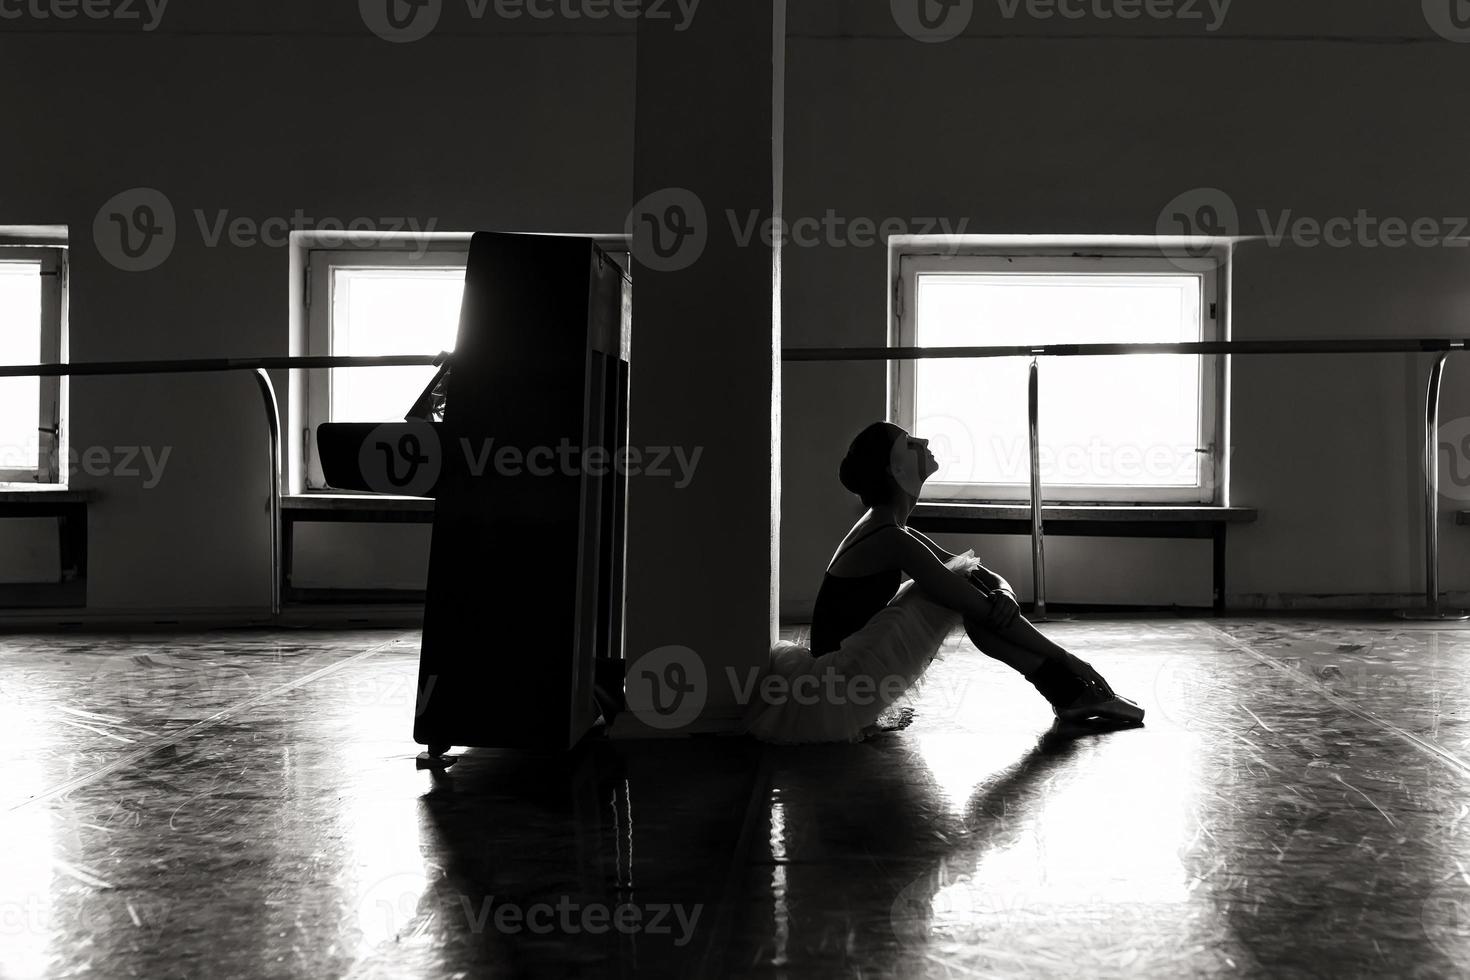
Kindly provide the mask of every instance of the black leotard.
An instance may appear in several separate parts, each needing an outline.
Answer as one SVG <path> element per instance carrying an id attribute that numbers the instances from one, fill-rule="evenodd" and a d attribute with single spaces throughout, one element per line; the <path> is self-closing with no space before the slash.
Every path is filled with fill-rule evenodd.
<path id="1" fill-rule="evenodd" d="M 857 577 L 844 577 L 826 573 L 816 598 L 811 628 L 811 649 L 814 657 L 836 650 L 847 637 L 861 628 L 895 596 L 901 583 L 902 571 L 895 569 Z"/>

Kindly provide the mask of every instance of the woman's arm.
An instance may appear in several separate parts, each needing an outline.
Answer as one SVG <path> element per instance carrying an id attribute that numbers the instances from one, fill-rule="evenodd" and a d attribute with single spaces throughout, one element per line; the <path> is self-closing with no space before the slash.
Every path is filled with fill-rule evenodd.
<path id="1" fill-rule="evenodd" d="M 916 538 L 941 562 L 946 562 L 958 556 L 944 549 L 923 533 L 908 527 L 907 532 Z"/>
<path id="2" fill-rule="evenodd" d="M 1002 591 L 1014 594 L 1014 589 L 1002 576 L 980 564 L 971 574 L 972 579 L 985 591 Z M 942 563 L 951 560 L 958 556 L 944 549 L 922 532 L 909 528 L 908 532 L 926 546 L 929 551 Z"/>
<path id="3" fill-rule="evenodd" d="M 951 570 L 922 542 L 909 534 L 891 536 L 896 550 L 896 559 L 902 571 L 914 580 L 914 585 L 939 604 L 959 612 L 965 616 L 988 621 L 996 605 L 965 578 Z"/>

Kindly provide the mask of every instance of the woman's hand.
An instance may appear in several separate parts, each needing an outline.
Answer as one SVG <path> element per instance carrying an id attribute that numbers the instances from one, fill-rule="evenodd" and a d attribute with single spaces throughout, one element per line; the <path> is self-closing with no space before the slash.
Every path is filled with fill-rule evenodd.
<path id="1" fill-rule="evenodd" d="M 998 629 L 1004 629 L 1010 626 L 1020 614 L 1019 604 L 1015 596 L 1008 591 L 998 590 L 988 594 L 994 608 L 989 619 L 989 624 Z"/>

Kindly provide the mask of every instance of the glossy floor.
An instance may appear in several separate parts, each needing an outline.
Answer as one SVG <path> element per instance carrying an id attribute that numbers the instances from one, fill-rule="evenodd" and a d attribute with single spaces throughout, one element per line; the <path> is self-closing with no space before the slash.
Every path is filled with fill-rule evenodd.
<path id="1" fill-rule="evenodd" d="M 0 977 L 875 976 L 1463 976 L 1470 968 L 1470 632 L 1367 621 L 1081 619 L 1043 627 L 1151 711 L 1146 729 L 1071 737 L 1048 734 L 1050 715 L 1029 687 L 955 637 L 929 675 L 909 729 L 859 744 L 770 750 L 736 738 L 596 743 L 565 759 L 472 751 L 445 774 L 416 770 L 410 739 L 417 636 L 382 632 L 0 637 Z"/>

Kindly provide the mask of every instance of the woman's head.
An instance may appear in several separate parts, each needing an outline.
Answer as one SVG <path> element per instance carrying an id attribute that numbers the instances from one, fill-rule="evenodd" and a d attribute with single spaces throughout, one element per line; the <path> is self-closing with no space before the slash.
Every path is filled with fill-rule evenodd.
<path id="1" fill-rule="evenodd" d="M 938 462 L 928 449 L 928 440 L 913 437 L 903 427 L 887 422 L 877 422 L 865 428 L 853 439 L 840 467 L 839 476 L 843 485 L 862 500 L 864 506 L 871 507 L 893 503 L 900 491 L 913 499 L 918 499 L 923 482 L 938 469 Z"/>

